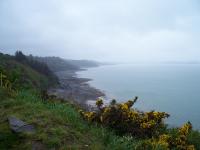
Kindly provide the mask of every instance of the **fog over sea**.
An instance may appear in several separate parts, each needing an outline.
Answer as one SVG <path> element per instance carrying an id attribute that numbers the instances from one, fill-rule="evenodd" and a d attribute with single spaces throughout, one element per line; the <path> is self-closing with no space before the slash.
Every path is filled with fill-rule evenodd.
<path id="1" fill-rule="evenodd" d="M 107 65 L 89 69 L 85 71 L 78 72 L 78 76 L 93 79 L 89 82 L 91 86 L 93 86 L 103 91 L 107 96 L 110 99 L 114 98 L 121 102 L 128 100 L 136 96 L 140 97 L 135 106 L 139 109 L 146 111 L 151 110 L 156 110 L 168 112 L 171 116 L 166 120 L 171 126 L 175 126 L 180 125 L 188 121 L 191 121 L 195 129 L 200 129 L 200 115 L 199 117 L 200 111 L 200 64 L 121 64 L 119 65 Z"/>

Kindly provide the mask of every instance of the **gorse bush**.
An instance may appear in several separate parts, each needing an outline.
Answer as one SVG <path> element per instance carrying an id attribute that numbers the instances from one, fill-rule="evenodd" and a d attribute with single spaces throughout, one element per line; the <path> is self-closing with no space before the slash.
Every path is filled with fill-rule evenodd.
<path id="1" fill-rule="evenodd" d="M 190 122 L 187 123 L 182 126 L 182 127 L 177 130 L 179 132 L 174 135 L 167 134 L 163 134 L 161 135 L 157 138 L 152 138 L 148 140 L 146 140 L 141 144 L 138 147 L 138 149 L 142 148 L 149 149 L 164 149 L 169 150 L 169 149 L 186 150 L 195 150 L 195 149 L 194 145 L 190 144 L 188 138 L 190 131 L 191 133 L 192 127 L 192 126 Z"/>
<path id="2" fill-rule="evenodd" d="M 137 96 L 134 100 L 130 100 L 125 103 L 119 104 L 121 103 L 116 103 L 116 101 L 112 101 L 110 105 L 106 106 L 103 106 L 103 100 L 99 99 L 96 103 L 98 110 L 99 111 L 93 112 L 85 112 L 81 111 L 81 116 L 82 114 L 83 118 L 91 122 L 97 122 L 108 127 L 113 129 L 119 134 L 130 134 L 137 137 L 153 137 L 151 136 L 158 134 L 159 136 L 159 130 L 162 130 L 165 126 L 163 122 L 163 120 L 169 116 L 170 115 L 164 112 L 159 112 L 155 111 L 145 112 L 138 111 L 137 109 L 132 108 L 132 107 L 135 103 L 137 100 Z"/>
<path id="3" fill-rule="evenodd" d="M 164 123 L 165 118 L 169 117 L 168 113 L 155 111 L 145 112 L 140 111 L 132 107 L 138 99 L 137 96 L 134 100 L 130 100 L 124 103 L 118 103 L 114 99 L 108 106 L 104 106 L 102 98 L 96 101 L 96 105 L 98 109 L 97 111 L 87 112 L 80 110 L 81 116 L 86 120 L 90 122 L 95 122 L 109 128 L 113 129 L 117 133 L 121 135 L 130 135 L 135 138 L 144 139 L 141 143 L 136 145 L 135 149 L 145 149 L 143 150 L 150 149 L 168 149 L 191 150 L 195 150 L 194 146 L 188 142 L 188 136 L 191 130 L 192 130 L 192 126 L 190 122 L 187 123 L 180 128 L 176 129 L 177 133 L 173 135 L 168 133 L 166 126 Z"/>

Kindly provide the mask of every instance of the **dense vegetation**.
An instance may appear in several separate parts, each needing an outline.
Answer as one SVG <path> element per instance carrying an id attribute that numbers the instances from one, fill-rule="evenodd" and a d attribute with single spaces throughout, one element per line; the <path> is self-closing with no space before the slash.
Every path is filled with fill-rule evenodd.
<path id="1" fill-rule="evenodd" d="M 196 149 L 194 143 L 189 140 L 191 131 L 192 133 L 192 124 L 189 122 L 183 125 L 182 127 L 174 129 L 175 133 L 173 136 L 169 131 L 173 129 L 168 129 L 166 124 L 164 124 L 164 118 L 169 117 L 169 113 L 153 111 L 147 112 L 142 112 L 132 107 L 137 100 L 137 96 L 134 100 L 130 100 L 124 103 L 117 103 L 114 99 L 109 106 L 103 106 L 103 102 L 101 99 L 97 100 L 96 105 L 99 111 L 85 112 L 80 110 L 80 113 L 84 119 L 90 122 L 94 122 L 100 124 L 105 127 L 107 127 L 115 131 L 119 135 L 129 135 L 136 138 L 144 140 L 142 144 L 137 146 L 138 148 L 151 149 L 171 149 L 192 150 Z"/>
<path id="2" fill-rule="evenodd" d="M 39 62 L 34 59 L 31 57 L 26 56 L 21 52 L 19 51 L 18 50 L 14 56 L 7 55 L 0 53 L 0 72 L 4 75 L 4 79 L 6 79 L 12 83 L 13 88 L 19 89 L 20 88 L 32 88 L 45 89 L 49 86 L 53 86 L 57 84 L 58 84 L 58 79 L 48 67 L 45 63 Z"/>
<path id="3" fill-rule="evenodd" d="M 1 91 L 0 110 L 1 111 L 0 116 L 1 119 L 0 124 L 0 149 L 4 150 L 5 149 L 31 149 L 33 144 L 34 143 L 38 143 L 42 150 L 45 149 L 55 148 L 58 149 L 111 149 L 115 145 L 120 145 L 120 141 L 124 138 L 119 138 L 111 132 L 104 128 L 90 125 L 81 119 L 76 107 L 72 104 L 59 102 L 58 100 L 54 101 L 50 100 L 43 101 L 38 94 L 31 91 L 22 90 L 13 96 L 9 96 Z M 11 132 L 8 126 L 7 117 L 10 116 L 16 116 L 21 119 L 31 124 L 34 124 L 37 128 L 37 133 L 28 135 L 24 134 L 15 134 Z M 123 146 L 119 146 L 121 147 L 125 146 L 125 143 Z"/>
<path id="4" fill-rule="evenodd" d="M 77 70 L 81 69 L 79 67 L 74 65 L 70 63 L 65 60 L 58 57 L 35 57 L 36 60 L 40 62 L 46 63 L 51 69 L 51 70 L 55 72 L 60 71 L 73 70 Z"/>
<path id="5" fill-rule="evenodd" d="M 163 119 L 169 116 L 167 113 L 154 111 L 148 112 L 144 112 L 137 110 L 132 107 L 138 98 L 136 98 L 125 103 L 117 103 L 114 99 L 110 105 L 104 106 L 102 100 L 98 100 L 96 103 L 98 110 L 94 112 L 80 111 L 80 106 L 69 100 L 68 102 L 53 97 L 43 96 L 40 91 L 49 86 L 53 86 L 57 84 L 57 79 L 47 66 L 43 62 L 39 62 L 31 56 L 25 56 L 22 52 L 17 52 L 15 56 L 0 54 L 0 78 L 1 76 L 0 85 L 0 149 L 31 149 L 35 146 L 39 149 L 93 149 L 102 150 L 106 149 L 121 150 L 131 149 L 140 150 L 163 150 L 171 149 L 178 150 L 187 150 L 200 149 L 200 132 L 192 130 L 192 124 L 188 122 L 180 128 L 168 128 Z M 15 116 L 28 123 L 33 124 L 36 128 L 36 133 L 30 134 L 19 134 L 13 133 L 9 127 L 7 119 L 10 116 Z"/>
<path id="6" fill-rule="evenodd" d="M 99 66 L 99 63 L 94 61 L 84 60 L 68 60 L 57 57 L 34 57 L 37 61 L 45 63 L 49 66 L 51 70 L 55 72 L 58 71 L 64 71 L 68 70 L 73 71 L 80 70 L 82 68 L 96 67 Z"/>

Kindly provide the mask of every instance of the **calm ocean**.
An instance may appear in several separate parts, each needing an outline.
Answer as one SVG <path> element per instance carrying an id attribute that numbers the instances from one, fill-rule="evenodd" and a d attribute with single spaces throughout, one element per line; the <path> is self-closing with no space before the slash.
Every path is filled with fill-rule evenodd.
<path id="1" fill-rule="evenodd" d="M 196 129 L 200 129 L 200 65 L 184 64 L 177 65 L 171 64 L 154 65 L 124 64 L 122 65 L 111 65 L 103 66 L 95 68 L 91 68 L 85 71 L 78 72 L 78 77 L 92 78 L 90 79 L 94 79 L 88 83 L 91 85 L 105 92 L 110 99 L 114 98 L 122 102 L 137 96 L 139 97 L 139 99 L 135 106 L 137 108 L 145 111 L 150 110 L 155 110 L 164 111 L 170 113 L 170 118 L 166 120 L 171 126 L 175 126 L 180 125 L 187 121 L 191 121 L 193 125 Z"/>

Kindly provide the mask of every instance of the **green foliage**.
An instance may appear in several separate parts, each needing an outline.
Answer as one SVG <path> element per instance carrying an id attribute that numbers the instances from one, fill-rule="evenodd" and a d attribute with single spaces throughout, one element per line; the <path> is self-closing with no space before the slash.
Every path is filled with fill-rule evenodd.
<path id="1" fill-rule="evenodd" d="M 10 81 L 4 73 L 3 75 L 3 71 L 0 71 L 0 87 L 3 88 L 8 89 L 6 90 L 11 90 L 12 86 L 11 82 Z"/>
<path id="2" fill-rule="evenodd" d="M 175 135 L 165 134 L 160 135 L 159 138 L 153 138 L 144 142 L 142 146 L 148 146 L 152 148 L 153 149 L 158 149 L 158 147 L 160 148 L 167 149 L 171 149 L 188 150 L 194 150 L 195 148 L 195 146 L 194 145 L 190 145 L 189 138 L 188 138 L 190 131 L 191 133 L 192 127 L 191 123 L 187 122 L 189 123 L 184 124 L 181 128 L 178 129 L 176 134 Z"/>
<path id="3" fill-rule="evenodd" d="M 57 79 L 54 74 L 50 71 L 46 64 L 37 61 L 32 59 L 29 57 L 25 56 L 22 52 L 18 51 L 15 57 L 9 55 L 1 54 L 0 52 L 0 73 L 2 73 L 6 77 L 7 81 L 4 81 L 4 85 L 8 87 L 12 85 L 12 89 L 16 89 L 14 90 L 25 88 L 31 88 L 46 89 L 47 87 L 56 85 L 58 83 Z M 0 85 L 3 83 L 1 74 L 0 75 L 1 79 L 2 79 Z"/>
<path id="4" fill-rule="evenodd" d="M 96 103 L 98 110 L 97 112 L 88 112 L 80 111 L 80 115 L 77 110 L 77 106 L 66 102 L 64 103 L 54 97 L 49 97 L 44 89 L 41 93 L 34 89 L 42 89 L 48 86 L 50 78 L 49 78 L 48 70 L 36 67 L 41 63 L 32 64 L 36 61 L 30 61 L 30 57 L 28 58 L 22 53 L 19 52 L 15 55 L 19 55 L 15 59 L 11 56 L 2 54 L 0 53 L 0 108 L 0 149 L 32 149 L 32 143 L 37 142 L 42 146 L 42 149 L 89 149 L 104 150 L 108 149 L 119 150 L 133 149 L 138 150 L 166 150 L 170 149 L 179 150 L 187 150 L 200 149 L 200 132 L 192 130 L 192 125 L 188 123 L 179 128 L 175 128 L 167 129 L 162 119 L 169 117 L 168 113 L 155 111 L 145 112 L 139 111 L 132 107 L 137 100 L 137 97 L 134 99 L 121 104 L 113 100 L 110 105 L 106 106 L 103 105 L 103 100 L 99 99 Z M 7 119 L 9 115 L 13 115 L 28 123 L 35 125 L 37 130 L 36 134 L 26 135 L 28 134 L 15 134 L 11 132 L 8 126 Z"/>
<path id="5" fill-rule="evenodd" d="M 134 100 L 130 100 L 125 103 L 119 104 L 121 103 L 116 103 L 116 100 L 113 100 L 109 106 L 103 106 L 103 100 L 101 99 L 97 100 L 96 103 L 98 110 L 97 112 L 85 112 L 80 109 L 80 113 L 84 119 L 90 122 L 97 122 L 97 123 L 115 130 L 115 131 L 121 135 L 131 135 L 129 141 L 133 142 L 132 144 L 128 143 L 127 147 L 131 146 L 138 150 L 144 150 L 148 149 L 159 150 L 167 150 L 171 149 L 182 150 L 194 150 L 195 148 L 199 149 L 200 140 L 200 136 L 199 132 L 192 131 L 192 124 L 189 122 L 185 124 L 181 127 L 177 129 L 167 129 L 165 123 L 164 125 L 163 119 L 169 116 L 167 113 L 163 112 L 152 111 L 148 112 L 142 112 L 137 110 L 132 107 L 137 100 L 137 96 Z M 136 144 L 134 140 L 130 140 L 134 137 L 139 140 Z"/>
<path id="6" fill-rule="evenodd" d="M 15 59 L 20 62 L 26 62 L 27 59 L 25 55 L 20 51 L 16 51 L 15 54 Z"/>
<path id="7" fill-rule="evenodd" d="M 21 51 L 17 51 L 15 54 L 15 59 L 19 62 L 23 64 L 28 66 L 39 73 L 43 75 L 48 79 L 48 83 L 52 85 L 58 83 L 58 80 L 56 76 L 49 68 L 46 63 L 38 61 L 31 55 L 29 56 L 25 56 Z"/>
<path id="8" fill-rule="evenodd" d="M 200 135 L 199 131 L 196 131 L 192 130 L 187 137 L 188 139 L 188 143 L 192 145 L 194 145 L 197 150 L 200 150 Z"/>
<path id="9" fill-rule="evenodd" d="M 56 72 L 59 71 L 74 70 L 79 70 L 80 68 L 78 66 L 74 65 L 71 63 L 64 59 L 62 59 L 58 57 L 34 57 L 34 59 L 40 62 L 42 62 L 48 65 L 52 71 Z"/>
<path id="10" fill-rule="evenodd" d="M 9 92 L 7 89 L 0 87 L 0 99 L 4 99 L 11 96 L 10 90 Z"/>
<path id="11" fill-rule="evenodd" d="M 13 146 L 19 144 L 19 142 L 21 142 L 20 140 L 16 140 L 21 138 L 16 134 L 12 133 L 9 129 L 8 125 L 6 124 L 4 124 L 0 123 L 0 148 L 1 150 L 5 150 L 13 148 Z"/>
<path id="12" fill-rule="evenodd" d="M 77 106 L 71 105 L 73 104 L 59 102 L 58 100 L 52 101 L 43 101 L 38 93 L 32 91 L 22 90 L 17 92 L 16 96 L 13 98 L 8 97 L 0 100 L 0 133 L 3 137 L 0 138 L 0 147 L 4 147 L 6 149 L 23 149 L 24 146 L 27 149 L 31 149 L 30 142 L 37 141 L 43 145 L 48 149 L 54 148 L 57 149 L 95 149 L 99 150 L 112 149 L 126 149 L 128 145 L 131 148 L 135 144 L 134 139 L 128 140 L 128 138 L 116 136 L 113 132 L 105 128 L 101 127 L 97 125 L 91 125 L 86 122 L 82 119 L 80 115 L 77 111 Z M 13 115 L 19 118 L 28 123 L 36 126 L 37 133 L 32 135 L 20 135 L 20 137 L 16 137 L 16 135 L 10 132 L 7 122 L 7 116 L 11 116 L 9 115 Z M 5 142 L 6 136 L 9 141 Z"/>
<path id="13" fill-rule="evenodd" d="M 125 150 L 129 149 L 142 150 L 146 150 L 150 149 L 154 150 L 177 149 L 181 149 L 174 146 L 169 148 L 165 146 L 162 142 L 166 142 L 169 136 L 171 141 L 177 142 L 182 135 L 186 135 L 187 139 L 185 142 L 188 146 L 194 145 L 196 149 L 199 149 L 200 141 L 200 136 L 199 132 L 195 131 L 191 131 L 191 127 L 189 123 L 179 129 L 171 129 L 163 130 L 159 135 L 151 137 L 145 138 L 137 138 L 136 136 L 126 135 L 121 136 L 117 135 L 111 130 L 104 127 L 98 124 L 91 124 L 84 121 L 80 115 L 77 110 L 77 106 L 69 103 L 63 103 L 58 100 L 43 100 L 40 95 L 37 91 L 33 91 L 21 90 L 16 92 L 15 96 L 10 97 L 8 92 L 8 95 L 0 90 L 0 92 L 4 93 L 4 98 L 0 100 L 0 149 L 31 149 L 31 142 L 37 141 L 48 149 L 54 148 L 57 149 L 84 149 L 111 150 L 109 149 L 118 150 Z M 13 115 L 19 118 L 28 123 L 35 125 L 37 130 L 37 133 L 33 135 L 22 135 L 16 136 L 16 134 L 11 133 L 7 123 L 7 116 L 10 116 Z M 102 110 L 104 106 L 100 106 Z"/>
<path id="14" fill-rule="evenodd" d="M 127 102 L 122 104 L 118 103 L 113 103 L 112 101 L 111 105 L 107 106 L 103 106 L 103 102 L 101 99 L 97 100 L 96 104 L 99 110 L 96 112 L 85 112 L 81 111 L 81 114 L 83 117 L 85 119 L 92 122 L 97 122 L 107 127 L 114 129 L 117 133 L 122 134 L 130 134 L 137 137 L 151 137 L 154 135 L 159 134 L 160 130 L 164 128 L 165 126 L 163 122 L 163 119 L 169 116 L 167 113 L 163 112 L 152 111 L 148 112 L 141 112 L 133 108 L 132 107 L 137 100 L 137 96 L 134 100 L 130 100 Z"/>

